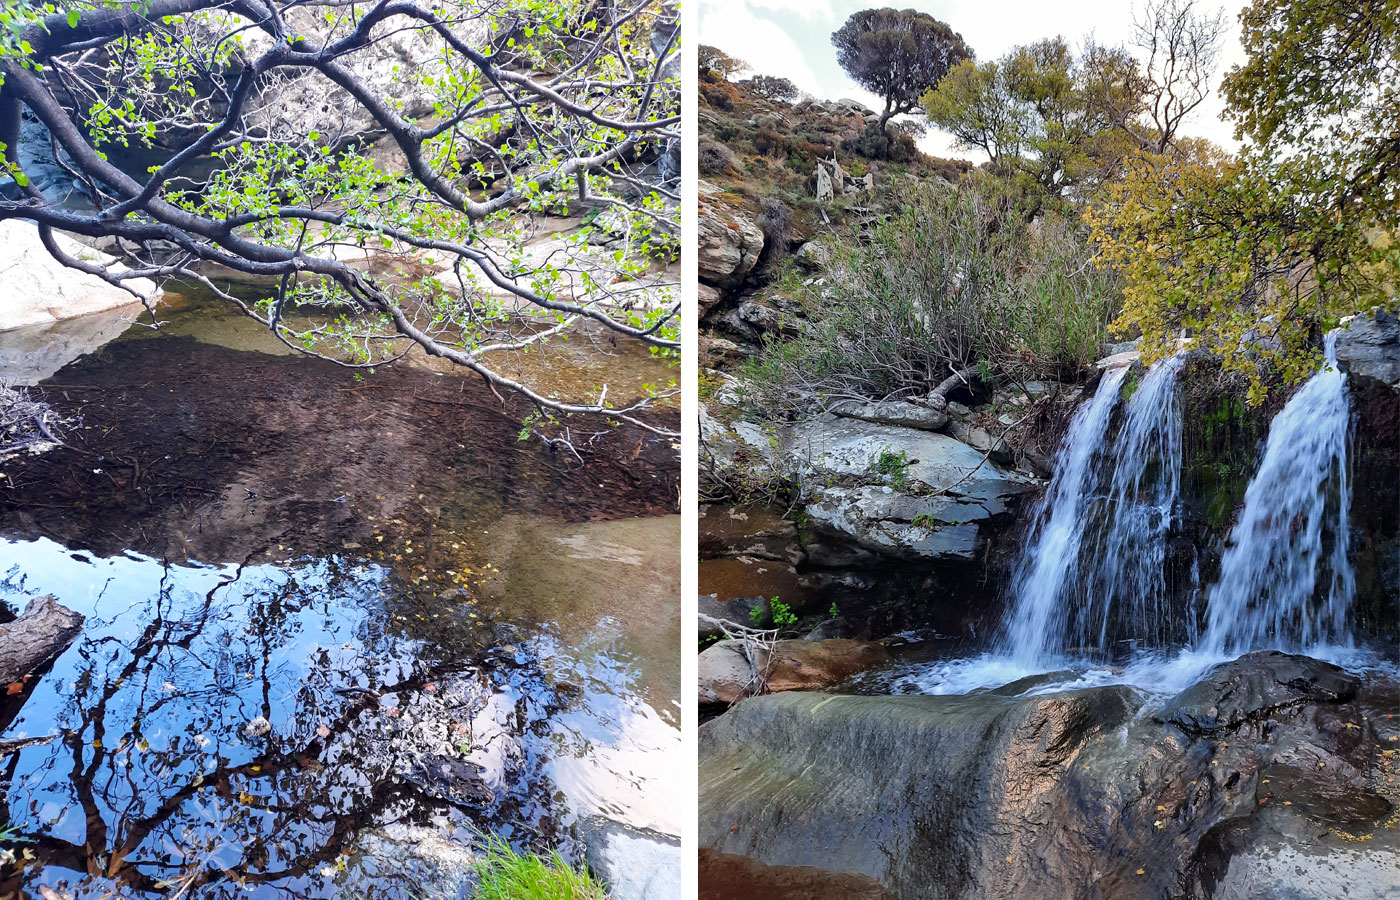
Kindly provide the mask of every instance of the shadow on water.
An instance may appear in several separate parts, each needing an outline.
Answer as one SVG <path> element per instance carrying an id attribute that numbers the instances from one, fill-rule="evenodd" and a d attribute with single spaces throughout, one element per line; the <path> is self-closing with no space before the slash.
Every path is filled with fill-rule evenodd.
<path id="1" fill-rule="evenodd" d="M 10 464 L 0 485 L 0 598 L 14 612 L 46 593 L 88 617 L 83 632 L 47 672 L 2 701 L 3 737 L 54 737 L 0 760 L 13 863 L 0 866 L 0 897 L 33 895 L 41 887 L 78 898 L 126 895 L 356 897 L 469 897 L 468 863 L 482 833 L 500 834 L 517 846 L 583 859 L 582 821 L 599 817 L 629 828 L 677 834 L 677 784 L 665 761 L 679 745 L 679 571 L 675 449 L 638 431 L 614 431 L 596 438 L 590 467 L 516 437 L 521 409 L 498 401 L 480 382 L 394 366 L 361 380 L 336 367 L 178 336 L 116 342 L 62 369 L 39 389 L 73 425 L 65 448 Z"/>

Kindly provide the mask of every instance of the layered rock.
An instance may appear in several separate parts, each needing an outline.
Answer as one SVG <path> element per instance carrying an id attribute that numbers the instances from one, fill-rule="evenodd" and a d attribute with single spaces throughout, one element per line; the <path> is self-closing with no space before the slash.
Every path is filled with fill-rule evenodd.
<path id="1" fill-rule="evenodd" d="M 762 230 L 745 215 L 719 202 L 720 188 L 701 180 L 698 189 L 698 234 L 696 250 L 699 279 L 720 287 L 732 287 L 742 281 L 756 263 L 763 248 L 764 238 Z"/>
<path id="2" fill-rule="evenodd" d="M 1398 726 L 1382 714 L 1400 702 L 1400 688 L 1388 681 L 1369 684 L 1316 660 L 1264 651 L 1224 664 L 1177 698 L 1150 700 L 1124 685 L 1023 696 L 1036 680 L 968 696 L 852 696 L 792 693 L 751 698 L 701 728 L 700 843 L 712 853 L 741 857 L 760 864 L 872 881 L 904 900 L 1067 897 L 1131 898 L 1190 897 L 1381 897 L 1400 874 L 1400 839 L 1394 826 L 1393 746 Z"/>

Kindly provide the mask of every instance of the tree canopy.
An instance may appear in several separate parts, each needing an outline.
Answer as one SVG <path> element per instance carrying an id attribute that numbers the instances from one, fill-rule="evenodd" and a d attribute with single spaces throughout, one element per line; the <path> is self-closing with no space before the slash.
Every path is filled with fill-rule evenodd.
<path id="1" fill-rule="evenodd" d="M 882 131 L 891 116 L 921 111 L 920 99 L 925 92 L 939 83 L 953 67 L 973 56 L 972 51 L 949 25 L 919 11 L 882 8 L 855 12 L 832 36 L 839 64 L 859 84 L 883 98 L 885 105 L 878 123 Z"/>
<path id="2" fill-rule="evenodd" d="M 950 132 L 961 146 L 986 151 L 996 173 L 1025 175 L 1048 194 L 1059 195 L 1069 186 L 1097 181 L 1126 152 L 1134 148 L 1119 128 L 1125 112 L 1140 108 L 1141 85 L 1133 60 L 1123 51 L 1090 45 L 1078 59 L 1062 37 L 1015 48 L 1000 59 L 982 63 L 966 59 L 922 99 L 931 123 Z"/>
<path id="3" fill-rule="evenodd" d="M 308 4 L 291 0 L 71 0 L 58 6 L 21 0 L 0 10 L 0 141 L 8 174 L 0 217 L 32 219 L 56 259 L 128 289 L 139 279 L 196 281 L 261 322 L 296 350 L 362 369 L 391 362 L 417 346 L 532 400 L 541 419 L 589 412 L 654 427 L 636 416 L 653 398 L 561 398 L 504 375 L 496 361 L 561 336 L 582 322 L 670 354 L 678 344 L 676 286 L 650 275 L 652 258 L 678 252 L 679 195 L 671 162 L 679 140 L 679 27 L 675 12 L 652 0 L 608 7 L 606 13 L 584 0 L 464 0 Z M 545 255 L 525 248 L 527 217 L 586 210 L 619 239 L 603 250 L 581 232 Z M 120 271 L 68 256 L 51 240 L 54 228 L 102 242 L 127 263 Z M 28 171 L 43 154 L 69 175 L 74 189 L 63 195 L 40 189 Z M 269 285 L 259 300 L 222 291 L 209 274 L 216 269 Z"/>
<path id="4" fill-rule="evenodd" d="M 1130 160 L 1125 178 L 1109 187 L 1088 212 L 1103 262 L 1125 274 L 1125 308 L 1115 328 L 1127 335 L 1139 331 L 1149 360 L 1174 350 L 1181 335 L 1219 356 L 1227 369 L 1247 375 L 1255 400 L 1262 397 L 1272 376 L 1293 383 L 1315 370 L 1320 335 L 1349 315 L 1396 306 L 1400 280 L 1399 207 L 1400 185 L 1400 3 L 1255 0 L 1241 15 L 1248 61 L 1225 76 L 1224 93 L 1241 137 L 1249 141 L 1237 158 L 1198 144 L 1178 147 L 1165 154 L 1144 153 Z"/>

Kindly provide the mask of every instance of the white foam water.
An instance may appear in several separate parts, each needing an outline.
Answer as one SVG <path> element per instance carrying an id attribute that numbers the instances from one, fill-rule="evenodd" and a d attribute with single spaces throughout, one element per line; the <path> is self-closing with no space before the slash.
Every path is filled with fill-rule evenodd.
<path id="1" fill-rule="evenodd" d="M 1207 626 L 1200 645 L 1206 653 L 1235 654 L 1264 647 L 1307 652 L 1325 645 L 1350 645 L 1347 618 L 1354 588 L 1354 573 L 1350 562 L 1348 449 L 1349 427 L 1349 394 L 1345 376 L 1335 362 L 1335 334 L 1328 334 L 1324 366 L 1289 401 L 1272 422 L 1262 461 L 1246 492 L 1244 506 L 1222 559 L 1220 580 L 1209 593 Z"/>
<path id="2" fill-rule="evenodd" d="M 1080 562 L 1080 549 L 1088 517 L 1083 506 L 1097 474 L 1092 464 L 1102 447 L 1127 369 L 1119 368 L 1105 372 L 1093 397 L 1077 409 L 1056 457 L 1052 481 L 1035 514 L 1034 524 L 1013 581 L 1011 610 L 1004 626 L 999 650 L 1021 669 L 1040 666 L 1060 649 L 1065 627 L 1067 590 L 1074 582 Z"/>

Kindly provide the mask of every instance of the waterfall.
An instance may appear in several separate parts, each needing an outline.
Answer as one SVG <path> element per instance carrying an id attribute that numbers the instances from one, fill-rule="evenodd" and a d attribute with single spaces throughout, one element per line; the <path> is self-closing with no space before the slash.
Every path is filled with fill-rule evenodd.
<path id="1" fill-rule="evenodd" d="M 1087 519 L 1085 501 L 1096 480 L 1091 463 L 1101 449 L 1128 368 L 1116 368 L 1104 373 L 1094 397 L 1076 410 L 1063 443 L 1057 453 L 1051 482 L 1035 513 L 1033 527 L 1013 580 L 1012 602 L 1001 640 L 1001 650 L 1019 664 L 1036 666 L 1059 649 L 1065 626 L 1067 588 L 1075 582 L 1080 565 L 1080 549 Z"/>
<path id="2" fill-rule="evenodd" d="M 1182 461 L 1182 422 L 1176 394 L 1177 377 L 1185 360 L 1180 353 L 1150 368 L 1126 405 L 1124 420 L 1113 446 L 1114 469 L 1089 562 L 1092 566 L 1071 634 L 1075 646 L 1106 651 L 1112 636 L 1110 629 L 1114 624 L 1144 646 L 1164 646 L 1174 634 L 1167 601 L 1166 565 L 1167 545 L 1179 498 Z"/>
<path id="3" fill-rule="evenodd" d="M 1260 466 L 1247 489 L 1243 509 L 1229 539 L 1217 585 L 1209 593 L 1207 626 L 1201 648 L 1209 654 L 1230 655 L 1266 647 L 1304 651 L 1327 643 L 1350 642 L 1345 623 L 1355 582 L 1348 556 L 1350 492 L 1347 465 L 1349 398 L 1345 376 L 1336 365 L 1335 334 L 1328 334 L 1324 366 L 1288 402 L 1272 423 Z M 1324 570 L 1328 575 L 1324 602 L 1314 602 Z"/>

